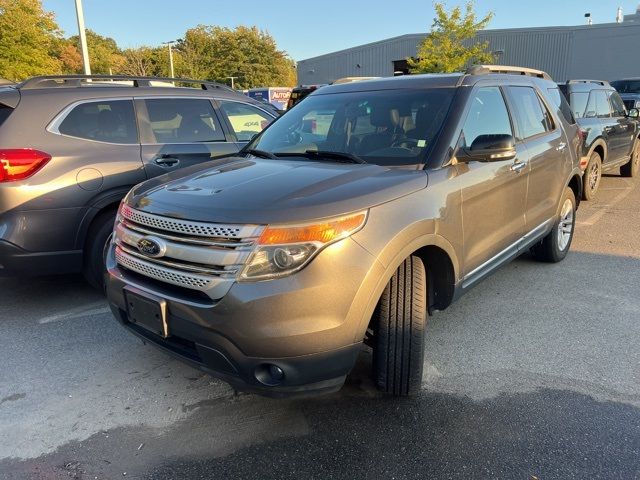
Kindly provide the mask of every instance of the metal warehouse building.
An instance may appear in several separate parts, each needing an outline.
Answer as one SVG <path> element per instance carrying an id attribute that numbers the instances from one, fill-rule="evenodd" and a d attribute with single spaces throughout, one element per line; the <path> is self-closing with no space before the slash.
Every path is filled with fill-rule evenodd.
<path id="1" fill-rule="evenodd" d="M 640 6 L 635 14 L 624 16 L 624 22 L 577 26 L 506 29 L 481 31 L 477 37 L 479 41 L 488 41 L 490 50 L 496 55 L 496 64 L 524 66 L 547 71 L 557 82 L 575 78 L 594 78 L 608 80 L 626 77 L 640 77 Z M 341 77 L 358 76 L 391 76 L 397 71 L 406 71 L 406 58 L 416 56 L 418 46 L 427 34 L 408 34 L 304 60 L 298 62 L 298 83 L 304 85 L 329 83 Z"/>

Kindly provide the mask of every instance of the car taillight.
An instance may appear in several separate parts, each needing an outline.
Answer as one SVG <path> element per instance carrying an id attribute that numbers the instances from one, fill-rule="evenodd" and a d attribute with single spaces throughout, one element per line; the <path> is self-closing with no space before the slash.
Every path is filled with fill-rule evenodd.
<path id="1" fill-rule="evenodd" d="M 26 149 L 0 149 L 0 182 L 8 182 L 22 180 L 28 178 L 40 169 L 51 159 L 51 155 L 38 150 L 25 148 Z"/>

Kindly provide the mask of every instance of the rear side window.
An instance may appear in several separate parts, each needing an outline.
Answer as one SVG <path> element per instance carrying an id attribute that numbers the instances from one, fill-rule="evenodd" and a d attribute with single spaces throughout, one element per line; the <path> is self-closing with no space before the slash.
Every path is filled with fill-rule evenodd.
<path id="1" fill-rule="evenodd" d="M 515 121 L 518 128 L 518 139 L 523 140 L 554 129 L 552 118 L 546 107 L 541 101 L 538 95 L 534 89 L 530 87 L 519 87 L 509 87 L 514 106 Z"/>
<path id="2" fill-rule="evenodd" d="M 611 108 L 608 100 L 606 90 L 592 90 L 589 97 L 589 101 L 587 106 L 587 110 L 585 116 L 590 117 L 596 116 L 600 118 L 607 118 L 611 116 Z"/>
<path id="3" fill-rule="evenodd" d="M 90 140 L 121 144 L 133 144 L 138 143 L 138 138 L 133 104 L 132 100 L 113 100 L 111 101 L 99 101 L 82 103 L 73 108 L 60 124 L 58 128 L 58 132 L 65 135 Z"/>
<path id="4" fill-rule="evenodd" d="M 0 104 L 0 124 L 1 126 L 4 122 L 9 116 L 12 112 L 14 110 L 10 107 Z"/>
<path id="5" fill-rule="evenodd" d="M 576 118 L 581 118 L 585 117 L 587 109 L 587 105 L 589 102 L 589 92 L 574 92 L 570 94 L 570 103 L 572 110 Z"/>
<path id="6" fill-rule="evenodd" d="M 561 92 L 559 88 L 549 88 L 548 90 L 549 96 L 554 105 L 559 109 L 566 121 L 570 124 L 576 124 L 575 118 L 567 101 L 565 97 Z"/>
<path id="7" fill-rule="evenodd" d="M 486 135 L 513 135 L 509 115 L 502 93 L 498 87 L 481 87 L 472 95 L 470 109 L 463 127 L 464 147 L 471 148 L 474 142 L 478 137 Z"/>
<path id="8" fill-rule="evenodd" d="M 152 143 L 191 143 L 225 141 L 225 137 L 211 103 L 209 99 L 189 99 L 159 98 L 144 100 L 147 109 Z"/>

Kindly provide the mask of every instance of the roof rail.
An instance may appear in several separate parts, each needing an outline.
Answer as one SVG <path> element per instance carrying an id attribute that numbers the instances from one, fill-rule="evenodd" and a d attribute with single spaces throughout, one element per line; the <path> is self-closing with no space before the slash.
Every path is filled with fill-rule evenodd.
<path id="1" fill-rule="evenodd" d="M 38 76 L 29 78 L 16 86 L 21 89 L 29 89 L 59 87 L 70 87 L 93 86 L 92 81 L 98 81 L 100 86 L 108 86 L 107 81 L 115 82 L 118 81 L 131 81 L 134 87 L 153 87 L 152 82 L 160 82 L 190 84 L 199 85 L 202 90 L 225 89 L 231 91 L 235 91 L 228 86 L 217 82 L 169 77 L 143 76 L 115 75 L 50 75 L 48 76 Z"/>
<path id="2" fill-rule="evenodd" d="M 609 82 L 608 81 L 589 79 L 573 79 L 567 81 L 567 84 L 584 83 L 593 83 L 604 86 L 609 86 Z"/>
<path id="3" fill-rule="evenodd" d="M 500 74 L 508 74 L 529 76 L 551 80 L 550 75 L 541 70 L 524 67 L 497 65 L 474 65 L 467 69 L 465 73 L 469 75 Z"/>

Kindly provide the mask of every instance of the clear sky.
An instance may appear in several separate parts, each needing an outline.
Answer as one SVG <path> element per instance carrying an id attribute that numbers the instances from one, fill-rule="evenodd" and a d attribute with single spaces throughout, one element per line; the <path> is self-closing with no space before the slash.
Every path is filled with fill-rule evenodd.
<path id="1" fill-rule="evenodd" d="M 268 31 L 276 40 L 279 47 L 289 53 L 296 61 L 345 48 L 404 34 L 428 31 L 433 19 L 433 4 L 431 0 L 351 1 L 345 0 L 297 1 L 287 0 L 245 0 L 241 1 L 185 0 L 83 0 L 86 26 L 102 35 L 113 37 L 121 47 L 153 45 L 178 38 L 189 28 L 202 24 L 233 27 L 239 25 L 255 25 Z M 618 5 L 622 7 L 625 14 L 634 13 L 639 0 L 476 0 L 476 10 L 480 16 L 491 10 L 496 15 L 488 28 L 509 28 L 518 27 L 585 24 L 584 13 L 591 12 L 594 23 L 614 22 Z M 77 33 L 74 0 L 44 0 L 45 9 L 55 12 L 57 21 L 67 36 Z M 465 2 L 457 0 L 446 1 L 449 7 Z"/>

